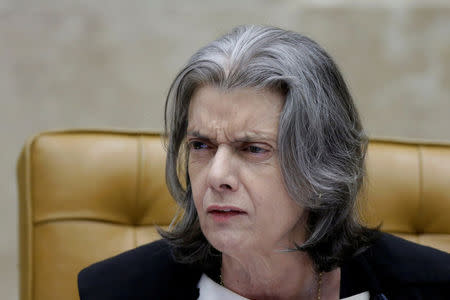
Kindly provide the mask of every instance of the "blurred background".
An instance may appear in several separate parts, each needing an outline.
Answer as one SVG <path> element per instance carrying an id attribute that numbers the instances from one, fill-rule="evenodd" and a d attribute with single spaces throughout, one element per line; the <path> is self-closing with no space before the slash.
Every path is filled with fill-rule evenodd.
<path id="1" fill-rule="evenodd" d="M 57 0 L 24 1 L 20 0 L 0 0 L 0 138 L 1 142 L 0 171 L 0 299 L 18 299 L 18 265 L 17 200 L 15 166 L 21 147 L 30 136 L 45 130 L 76 128 L 118 128 L 161 131 L 164 99 L 172 79 L 193 52 L 208 42 L 227 32 L 236 25 L 253 23 L 273 25 L 303 33 L 318 41 L 336 60 L 349 84 L 369 136 L 411 139 L 450 141 L 450 1 L 426 0 L 354 0 L 322 0 L 318 1 L 284 0 L 169 1 L 165 0 Z"/>

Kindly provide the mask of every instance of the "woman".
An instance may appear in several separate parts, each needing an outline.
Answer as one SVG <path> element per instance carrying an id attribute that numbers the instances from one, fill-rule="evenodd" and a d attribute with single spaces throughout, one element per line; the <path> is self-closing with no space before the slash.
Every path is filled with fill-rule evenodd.
<path id="1" fill-rule="evenodd" d="M 241 26 L 196 52 L 173 82 L 166 103 L 166 133 L 168 137 L 168 151 L 166 169 L 168 188 L 184 211 L 168 232 L 159 231 L 164 239 L 133 250 L 85 269 L 79 276 L 80 299 L 343 299 L 349 297 L 353 299 L 435 299 L 448 297 L 450 282 L 450 255 L 362 227 L 355 211 L 356 198 L 364 178 L 364 163 L 367 141 L 352 99 L 337 67 L 325 51 L 313 41 L 299 34 L 277 28 L 258 26 Z"/>

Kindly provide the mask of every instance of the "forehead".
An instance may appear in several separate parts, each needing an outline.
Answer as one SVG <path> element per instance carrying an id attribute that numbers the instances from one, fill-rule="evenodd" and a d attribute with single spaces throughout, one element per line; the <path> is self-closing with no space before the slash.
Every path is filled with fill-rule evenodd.
<path id="1" fill-rule="evenodd" d="M 248 136 L 261 135 L 276 138 L 278 131 L 278 122 L 281 110 L 284 102 L 284 98 L 280 93 L 269 90 L 257 90 L 253 88 L 241 88 L 225 91 L 221 89 L 209 86 L 205 86 L 197 90 L 192 97 L 189 108 L 188 121 L 188 134 L 194 132 L 207 136 L 212 139 L 223 139 L 242 138 Z"/>

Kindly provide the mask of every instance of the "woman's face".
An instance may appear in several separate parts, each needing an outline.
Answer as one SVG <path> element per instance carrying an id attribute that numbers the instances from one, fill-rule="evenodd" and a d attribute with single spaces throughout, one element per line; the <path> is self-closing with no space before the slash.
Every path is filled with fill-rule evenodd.
<path id="1" fill-rule="evenodd" d="M 278 122 L 284 99 L 281 94 L 270 91 L 259 91 L 250 88 L 225 91 L 206 86 L 196 91 L 191 100 L 188 118 L 187 140 L 189 147 L 189 159 L 188 170 L 195 204 L 203 233 L 210 243 L 218 250 L 229 255 L 252 251 L 270 251 L 292 247 L 294 242 L 301 243 L 305 237 L 302 222 L 303 208 L 290 199 L 283 183 L 277 152 Z"/>

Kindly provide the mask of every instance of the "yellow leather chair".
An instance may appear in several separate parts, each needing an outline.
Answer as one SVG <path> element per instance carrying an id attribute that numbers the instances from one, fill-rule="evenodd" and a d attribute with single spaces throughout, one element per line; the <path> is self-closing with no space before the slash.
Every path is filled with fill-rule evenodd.
<path id="1" fill-rule="evenodd" d="M 158 239 L 154 225 L 168 226 L 176 208 L 165 187 L 164 164 L 165 157 L 160 136 L 152 133 L 92 131 L 66 131 L 42 133 L 30 139 L 24 147 L 18 163 L 18 174 L 20 221 L 20 300 L 35 300 L 78 299 L 77 284 L 77 273 L 85 266 L 142 244 Z M 367 163 L 368 173 L 367 190 L 360 195 L 368 200 L 363 209 L 369 224 L 383 223 L 382 229 L 414 241 L 450 252 L 450 145 L 387 141 L 377 140 L 370 143 Z"/>

